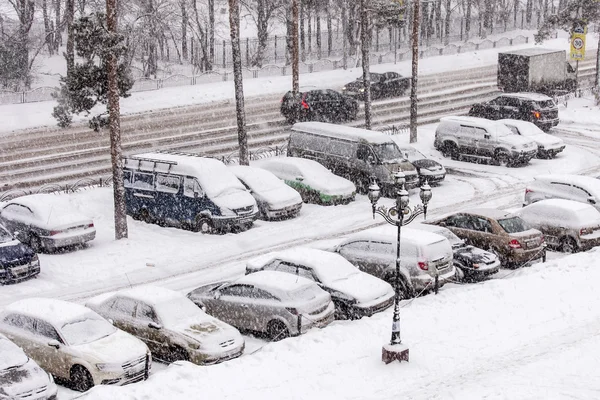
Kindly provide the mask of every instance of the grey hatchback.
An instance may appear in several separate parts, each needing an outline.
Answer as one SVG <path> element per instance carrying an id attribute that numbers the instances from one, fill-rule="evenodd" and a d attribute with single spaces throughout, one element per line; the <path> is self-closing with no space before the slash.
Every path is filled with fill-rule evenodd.
<path id="1" fill-rule="evenodd" d="M 273 271 L 260 271 L 242 277 L 232 282 L 215 283 L 197 288 L 187 295 L 190 299 L 209 314 L 242 330 L 265 333 L 273 340 L 279 340 L 289 336 L 295 336 L 304 333 L 313 327 L 324 327 L 333 321 L 335 308 L 329 293 L 319 288 L 315 282 L 288 273 Z"/>

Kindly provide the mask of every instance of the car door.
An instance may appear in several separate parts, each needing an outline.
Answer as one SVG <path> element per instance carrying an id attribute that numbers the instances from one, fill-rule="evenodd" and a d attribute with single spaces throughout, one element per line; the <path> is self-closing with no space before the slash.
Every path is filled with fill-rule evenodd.
<path id="1" fill-rule="evenodd" d="M 557 246 L 560 244 L 560 239 L 566 230 L 565 223 L 561 221 L 568 221 L 570 216 L 561 209 L 556 209 L 547 205 L 541 206 L 535 204 L 522 210 L 518 215 L 532 228 L 540 230 L 544 235 L 545 241 L 548 245 Z"/>
<path id="2" fill-rule="evenodd" d="M 183 203 L 181 200 L 180 190 L 181 184 L 181 176 L 169 174 L 157 173 L 156 176 L 156 200 L 161 206 L 163 219 L 172 223 L 188 220 L 184 211 L 183 210 Z"/>
<path id="3" fill-rule="evenodd" d="M 37 346 L 33 338 L 35 334 L 35 319 L 31 317 L 17 313 L 9 313 L 3 319 L 3 333 L 13 342 L 23 349 L 27 356 L 37 361 Z"/>
<path id="4" fill-rule="evenodd" d="M 280 299 L 267 291 L 253 286 L 247 293 L 250 299 L 249 306 L 252 312 L 253 317 L 248 320 L 248 328 L 257 331 L 265 331 L 269 322 L 273 319 L 273 316 L 281 313 Z"/>
<path id="5" fill-rule="evenodd" d="M 492 157 L 495 151 L 497 142 L 495 133 L 488 132 L 485 128 L 475 127 L 474 129 L 474 133 L 476 148 L 476 153 L 481 156 Z"/>
<path id="6" fill-rule="evenodd" d="M 69 345 L 65 344 L 55 327 L 48 322 L 41 319 L 35 319 L 35 334 L 34 339 L 36 343 L 36 354 L 38 362 L 43 369 L 48 370 L 52 369 L 55 375 L 66 378 L 70 377 L 70 368 L 73 364 L 76 355 Z"/>
<path id="7" fill-rule="evenodd" d="M 445 226 L 447 227 L 460 238 L 464 240 L 467 244 L 471 244 L 473 240 L 474 233 L 473 226 L 474 224 L 471 215 L 459 213 L 461 214 L 455 214 L 446 218 L 444 227 Z"/>
<path id="8" fill-rule="evenodd" d="M 370 242 L 366 240 L 358 240 L 349 242 L 337 248 L 336 252 L 343 256 L 343 257 L 361 270 L 368 273 L 372 273 L 373 268 L 371 264 L 372 259 L 373 256 L 370 250 Z"/>
<path id="9" fill-rule="evenodd" d="M 152 173 L 138 171 L 134 171 L 131 187 L 131 202 L 135 205 L 131 208 L 137 213 L 139 213 L 143 210 L 147 210 L 152 218 L 162 218 L 159 208 L 160 206 L 156 200 L 156 194 L 154 184 L 154 174 Z"/>
<path id="10" fill-rule="evenodd" d="M 521 115 L 521 106 L 522 108 L 521 102 L 518 98 L 510 97 L 504 97 L 504 103 L 501 108 L 501 114 L 503 119 L 523 119 Z"/>
<path id="11" fill-rule="evenodd" d="M 506 102 L 504 97 L 500 96 L 486 103 L 483 108 L 483 113 L 482 117 L 493 120 L 497 120 L 502 118 L 503 113 L 502 109 Z"/>
<path id="12" fill-rule="evenodd" d="M 475 127 L 463 124 L 461 124 L 456 136 L 458 143 L 460 153 L 473 154 L 477 154 L 477 145 L 478 147 L 476 132 Z"/>
<path id="13" fill-rule="evenodd" d="M 234 284 L 221 289 L 217 295 L 218 299 L 211 308 L 211 314 L 220 319 L 240 329 L 253 329 L 249 327 L 257 325 L 253 322 L 254 314 L 250 304 L 253 286 L 241 284 Z"/>
<path id="14" fill-rule="evenodd" d="M 135 313 L 135 317 L 133 320 L 134 335 L 146 343 L 152 352 L 156 352 L 161 353 L 161 350 L 169 347 L 170 343 L 166 328 L 162 326 L 154 309 L 149 304 L 140 301 L 136 301 Z"/>
<path id="15" fill-rule="evenodd" d="M 500 246 L 503 241 L 503 239 L 494 233 L 491 221 L 485 217 L 477 216 L 470 216 L 470 220 L 469 225 L 471 229 L 470 235 L 471 237 L 469 241 L 472 245 L 486 250 L 492 248 Z"/>
<path id="16" fill-rule="evenodd" d="M 112 320 L 114 326 L 133 335 L 136 335 L 135 323 L 134 319 L 135 315 L 136 302 L 130 298 L 124 297 L 116 297 L 110 306 L 110 311 L 104 315 L 108 319 Z"/>

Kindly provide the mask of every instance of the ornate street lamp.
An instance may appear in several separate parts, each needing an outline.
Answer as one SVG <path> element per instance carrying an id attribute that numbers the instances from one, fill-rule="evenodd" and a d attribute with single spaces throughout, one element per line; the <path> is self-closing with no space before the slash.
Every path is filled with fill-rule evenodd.
<path id="1" fill-rule="evenodd" d="M 420 198 L 422 203 L 411 208 L 409 205 L 409 194 L 405 187 L 405 175 L 401 172 L 395 173 L 396 195 L 395 206 L 388 209 L 384 206 L 377 206 L 377 202 L 380 197 L 380 189 L 374 178 L 369 188 L 368 197 L 372 204 L 373 218 L 375 218 L 375 214 L 381 215 L 388 223 L 397 227 L 396 271 L 395 282 L 395 297 L 392 330 L 391 340 L 389 344 L 384 345 L 382 351 L 382 360 L 387 364 L 395 360 L 402 361 L 409 361 L 409 351 L 408 347 L 402 344 L 400 333 L 400 312 L 399 307 L 401 292 L 400 253 L 401 227 L 410 223 L 419 215 L 423 214 L 425 219 L 428 204 L 432 197 L 432 191 L 427 181 L 424 182 L 420 189 Z"/>

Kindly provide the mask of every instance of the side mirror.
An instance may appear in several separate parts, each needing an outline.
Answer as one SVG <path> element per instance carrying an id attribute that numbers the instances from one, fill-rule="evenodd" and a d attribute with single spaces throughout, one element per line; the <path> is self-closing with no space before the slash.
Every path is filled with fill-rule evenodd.
<path id="1" fill-rule="evenodd" d="M 590 198 L 589 196 L 587 200 L 588 202 L 588 203 L 592 204 L 596 204 L 596 200 L 594 196 L 590 196 Z"/>
<path id="2" fill-rule="evenodd" d="M 296 180 L 302 182 L 304 178 L 301 176 L 296 176 Z"/>
<path id="3" fill-rule="evenodd" d="M 161 325 L 154 322 L 150 322 L 149 324 L 148 322 L 148 327 L 151 328 L 158 330 L 163 328 L 162 327 Z"/>
<path id="4" fill-rule="evenodd" d="M 196 200 L 199 196 L 199 192 L 196 192 L 195 190 L 194 194 L 194 198 L 196 198 Z"/>
<path id="5" fill-rule="evenodd" d="M 49 347 L 52 347 L 58 350 L 60 347 L 60 343 L 56 340 L 51 340 L 47 343 Z"/>

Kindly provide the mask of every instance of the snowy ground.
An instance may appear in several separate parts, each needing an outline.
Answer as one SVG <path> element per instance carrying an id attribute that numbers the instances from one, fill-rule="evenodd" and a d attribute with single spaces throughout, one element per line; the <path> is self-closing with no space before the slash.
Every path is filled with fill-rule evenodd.
<path id="1" fill-rule="evenodd" d="M 274 344 L 247 337 L 247 353 L 238 359 L 205 368 L 181 362 L 167 367 L 156 364 L 149 381 L 123 387 L 96 387 L 84 397 L 95 399 L 170 399 L 191 398 L 252 399 L 385 399 L 389 398 L 434 399 L 557 399 L 561 398 L 600 399 L 600 381 L 597 377 L 600 340 L 600 294 L 595 285 L 600 279 L 599 250 L 566 257 L 553 252 L 547 263 L 512 271 L 502 270 L 493 280 L 471 285 L 446 285 L 437 296 L 430 295 L 402 303 L 402 339 L 410 347 L 411 363 L 382 365 L 381 346 L 390 338 L 391 310 L 357 321 L 336 322 L 326 328 Z M 81 301 L 98 292 L 149 282 L 186 292 L 200 284 L 242 274 L 245 260 L 268 249 L 303 244 L 325 248 L 345 233 L 383 222 L 372 218 L 370 204 L 364 195 L 347 206 L 327 207 L 306 205 L 297 219 L 280 222 L 257 222 L 255 227 L 245 233 L 210 236 L 128 220 L 130 239 L 114 242 L 111 189 L 92 189 L 69 195 L 60 195 L 69 206 L 93 218 L 99 234 L 89 247 L 64 254 L 41 255 L 42 271 L 38 279 L 0 288 L 0 307 L 22 297 L 45 296 Z M 420 127 L 418 148 L 440 161 L 452 172 L 441 186 L 434 187 L 430 216 L 460 209 L 475 203 L 485 206 L 511 208 L 521 205 L 525 183 L 540 173 L 561 172 L 600 171 L 600 149 L 596 144 L 600 115 L 589 99 L 577 99 L 561 110 L 561 127 L 587 128 L 554 133 L 567 141 L 567 149 L 554 160 L 533 160 L 529 167 L 507 168 L 453 161 L 443 158 L 432 146 L 435 125 Z M 204 102 L 212 98 L 228 99 L 226 83 L 193 97 L 183 88 L 148 93 L 125 106 L 125 112 L 143 111 L 153 107 L 175 105 L 176 100 Z M 4 131 L 54 123 L 42 110 L 52 105 L 42 104 L 0 107 Z M 472 66 L 475 56 L 485 58 L 490 65 L 496 54 L 483 57 L 482 53 L 422 61 L 434 72 Z M 342 83 L 359 74 L 357 70 L 306 76 L 316 82 Z M 290 81 L 263 84 L 262 90 L 282 90 Z M 260 88 L 248 80 L 247 95 L 257 94 Z M 74 393 L 61 388 L 61 399 L 74 397 Z M 417 191 L 410 198 L 414 205 L 418 200 Z M 408 141 L 404 135 L 395 139 Z"/>

